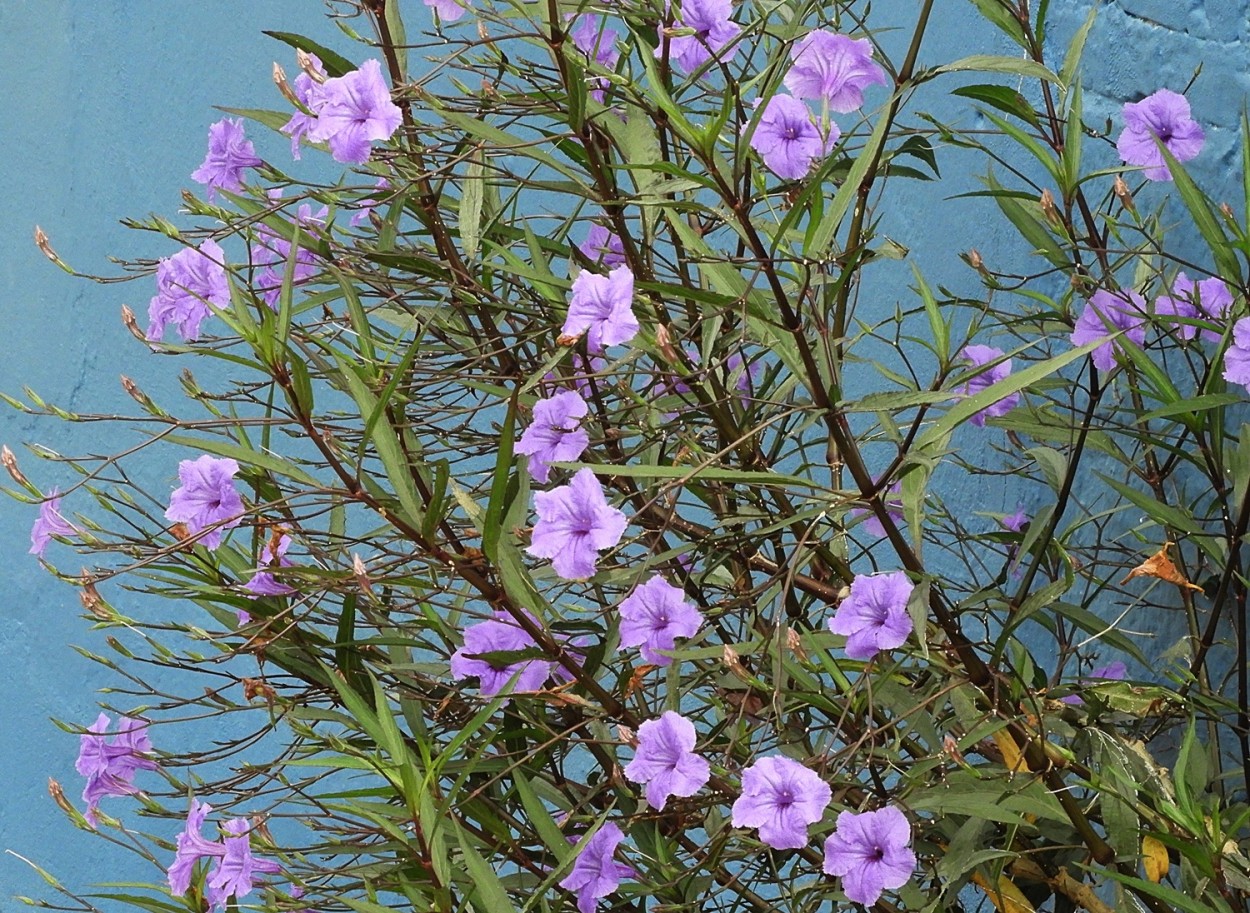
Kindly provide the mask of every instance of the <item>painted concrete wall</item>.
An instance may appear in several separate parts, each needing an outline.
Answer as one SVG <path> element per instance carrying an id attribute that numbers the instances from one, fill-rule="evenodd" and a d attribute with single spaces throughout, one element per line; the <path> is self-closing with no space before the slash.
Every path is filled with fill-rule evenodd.
<path id="1" fill-rule="evenodd" d="M 0 4 L 0 96 L 6 101 L 0 134 L 0 325 L 8 342 L 0 362 L 0 390 L 17 394 L 25 384 L 66 408 L 104 412 L 129 408 L 117 382 L 123 371 L 151 391 L 172 390 L 181 363 L 151 357 L 127 335 L 117 316 L 123 302 L 144 314 L 151 284 L 97 285 L 71 279 L 49 265 L 29 240 L 34 223 L 42 225 L 63 257 L 83 270 L 110 273 L 106 257 L 160 256 L 172 251 L 161 239 L 128 231 L 116 224 L 120 216 L 176 211 L 179 192 L 202 156 L 212 105 L 278 106 L 269 78 L 270 61 L 290 54 L 259 32 L 263 27 L 303 31 L 333 42 L 335 30 L 321 18 L 322 5 L 303 0 L 3 0 Z M 0 554 L 3 558 L 0 700 L 0 848 L 24 854 L 74 886 L 131 878 L 159 880 L 163 874 L 71 828 L 46 797 L 46 780 L 53 775 L 75 796 L 82 786 L 73 769 L 76 741 L 48 723 L 50 717 L 84 724 L 95 717 L 95 689 L 110 683 L 101 669 L 78 658 L 67 644 L 101 645 L 82 620 L 75 591 L 44 574 L 26 551 L 34 510 L 0 500 Z M 1245 0 L 1123 0 L 1105 3 L 1092 39 L 1086 78 L 1089 120 L 1117 116 L 1120 105 L 1160 87 L 1183 88 L 1200 62 L 1205 69 L 1192 94 L 1195 116 L 1209 127 L 1209 146 L 1195 170 L 1212 181 L 1235 167 L 1235 117 L 1247 93 L 1246 53 L 1250 15 Z M 898 240 L 910 247 L 933 281 L 976 290 L 956 255 L 969 247 L 1018 255 L 1022 247 L 966 206 L 949 206 L 910 187 L 896 205 Z M 965 0 L 941 0 L 924 59 L 938 61 L 984 49 Z M 21 453 L 21 443 L 39 441 L 67 453 L 100 446 L 91 436 L 51 421 L 40 422 L 0 409 L 0 439 Z M 45 891 L 39 879 L 13 855 L 0 856 L 0 912 L 19 908 L 10 896 Z M 1053 0 L 1056 35 L 1071 34 L 1089 6 L 1084 0 Z M 56 467 L 24 456 L 23 467 L 42 486 L 61 481 Z M 1000 493 L 977 492 L 980 509 L 1014 509 L 1014 495 L 1006 485 Z M 886 283 L 878 290 L 887 309 L 905 285 Z M 946 169 L 981 169 L 972 159 L 943 160 Z M 281 152 L 271 136 L 258 146 L 263 156 Z M 904 3 L 894 15 L 904 20 L 914 4 Z"/>

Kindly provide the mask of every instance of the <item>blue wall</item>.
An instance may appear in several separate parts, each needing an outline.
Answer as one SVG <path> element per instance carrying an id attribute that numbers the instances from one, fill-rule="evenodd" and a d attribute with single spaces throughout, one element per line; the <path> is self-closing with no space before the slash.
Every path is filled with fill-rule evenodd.
<path id="1" fill-rule="evenodd" d="M 271 60 L 281 59 L 293 73 L 288 50 L 260 34 L 262 27 L 306 32 L 345 49 L 317 3 L 306 0 L 212 0 L 206 3 L 163 0 L 4 0 L 0 5 L 0 82 L 6 99 L 0 146 L 0 320 L 10 344 L 0 362 L 0 390 L 15 394 L 28 384 L 52 402 L 86 411 L 132 411 L 117 382 L 122 371 L 151 391 L 172 390 L 180 362 L 152 357 L 124 331 L 117 314 L 126 302 L 144 319 L 151 282 L 101 286 L 70 278 L 47 263 L 30 241 L 33 225 L 42 225 L 63 257 L 84 271 L 110 273 L 106 257 L 163 256 L 173 249 L 161 239 L 124 230 L 116 219 L 154 211 L 172 215 L 202 155 L 212 104 L 281 107 L 269 76 Z M 0 651 L 6 662 L 0 711 L 0 775 L 6 787 L 0 806 L 0 847 L 28 856 L 74 887 L 127 878 L 161 880 L 162 874 L 73 829 L 46 798 L 46 778 L 53 775 L 75 799 L 82 785 L 73 770 L 76 741 L 47 722 L 52 717 L 83 724 L 95 718 L 96 689 L 110 683 L 103 670 L 77 657 L 67 644 L 101 645 L 81 619 L 76 591 L 44 574 L 26 550 L 34 509 L 0 500 L 0 550 L 6 565 Z M 1125 0 L 1105 4 L 1092 39 L 1086 74 L 1088 120 L 1118 119 L 1119 105 L 1163 86 L 1181 90 L 1200 61 L 1206 68 L 1192 95 L 1196 117 L 1209 127 L 1209 145 L 1194 171 L 1210 181 L 1235 166 L 1235 120 L 1246 91 L 1247 4 L 1242 0 Z M 993 224 L 984 235 L 984 209 L 946 204 L 911 187 L 897 200 L 898 240 L 910 247 L 931 281 L 975 293 L 976 285 L 956 255 L 974 245 L 1000 264 L 1023 249 Z M 104 447 L 84 430 L 30 418 L 0 410 L 0 440 L 17 450 L 27 473 L 42 487 L 69 481 L 52 465 L 22 455 L 22 443 L 38 441 L 67 452 Z M 937 61 L 984 50 L 967 1 L 941 0 L 923 60 Z M 0 855 L 0 911 L 19 908 L 10 895 L 43 892 L 42 882 L 14 857 Z M 1071 34 L 1089 6 L 1081 0 L 1053 0 L 1056 35 Z M 990 500 L 979 490 L 977 508 L 1012 510 L 1015 496 L 1006 488 Z M 906 285 L 883 277 L 880 304 L 889 310 Z M 281 138 L 258 138 L 259 153 L 286 162 Z M 970 157 L 946 157 L 946 174 L 984 166 Z M 54 545 L 48 555 L 76 571 L 68 549 Z M 172 480 L 171 468 L 150 466 L 156 480 Z"/>

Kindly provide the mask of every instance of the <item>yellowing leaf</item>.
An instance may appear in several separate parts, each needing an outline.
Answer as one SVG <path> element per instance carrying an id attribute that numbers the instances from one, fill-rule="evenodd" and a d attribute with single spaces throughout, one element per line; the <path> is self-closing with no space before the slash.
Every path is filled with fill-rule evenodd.
<path id="1" fill-rule="evenodd" d="M 1015 884 L 1005 875 L 1000 875 L 995 884 L 979 872 L 974 872 L 970 880 L 984 892 L 999 913 L 1036 913 L 1035 909 Z"/>
<path id="2" fill-rule="evenodd" d="M 1014 739 L 1006 729 L 1001 729 L 994 733 L 993 738 L 1003 756 L 1004 764 L 1011 773 L 1027 770 L 1021 751 Z"/>
<path id="3" fill-rule="evenodd" d="M 1201 587 L 1188 581 L 1176 566 L 1167 554 L 1172 542 L 1165 542 L 1159 551 L 1129 572 L 1122 583 L 1139 576 L 1145 576 L 1154 577 L 1174 584 L 1183 589 L 1188 589 L 1203 592 Z"/>
<path id="4" fill-rule="evenodd" d="M 1146 877 L 1152 882 L 1159 883 L 1166 877 L 1169 867 L 1169 860 L 1166 846 L 1156 838 L 1146 834 L 1142 839 L 1141 847 Z"/>

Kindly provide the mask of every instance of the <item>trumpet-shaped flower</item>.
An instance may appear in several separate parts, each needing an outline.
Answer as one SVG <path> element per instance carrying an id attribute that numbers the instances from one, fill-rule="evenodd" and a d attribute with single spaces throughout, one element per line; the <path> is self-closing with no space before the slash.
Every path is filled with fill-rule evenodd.
<path id="1" fill-rule="evenodd" d="M 1250 317 L 1239 319 L 1234 326 L 1232 340 L 1225 354 L 1225 368 L 1222 376 L 1231 383 L 1241 384 L 1250 390 Z"/>
<path id="2" fill-rule="evenodd" d="M 1233 293 L 1222 279 L 1215 277 L 1195 282 L 1181 271 L 1173 282 L 1171 295 L 1160 296 L 1155 303 L 1155 314 L 1161 316 L 1170 316 L 1190 320 L 1203 320 L 1219 323 L 1224 321 L 1233 304 Z M 1178 335 L 1185 340 L 1193 339 L 1200 329 L 1192 324 L 1182 323 L 1177 325 Z M 1200 334 L 1205 341 L 1219 342 L 1222 337 L 1221 333 L 1203 327 Z"/>
<path id="3" fill-rule="evenodd" d="M 562 331 L 565 336 L 576 336 L 586 332 L 588 352 L 599 354 L 607 346 L 623 344 L 634 338 L 640 328 L 632 309 L 634 278 L 632 271 L 625 265 L 612 270 L 607 277 L 583 270 L 574 281 L 566 318 Z"/>
<path id="4" fill-rule="evenodd" d="M 669 58 L 682 72 L 693 73 L 717 56 L 722 60 L 730 60 L 738 52 L 736 43 L 731 47 L 727 55 L 722 53 L 740 34 L 741 28 L 731 20 L 732 10 L 730 0 L 683 0 L 680 15 L 674 24 L 676 28 L 692 29 L 695 34 L 669 37 Z M 663 40 L 664 35 L 661 27 L 659 36 L 661 40 L 655 51 L 656 58 L 662 56 L 664 48 Z"/>
<path id="5" fill-rule="evenodd" d="M 242 590 L 252 599 L 264 596 L 284 596 L 297 592 L 295 588 L 276 579 L 272 572 L 272 568 L 291 567 L 294 563 L 285 557 L 292 540 L 289 535 L 282 534 L 275 540 L 271 538 L 261 550 L 259 567 L 248 582 L 242 586 Z M 250 621 L 250 614 L 239 609 L 239 623 L 244 624 Z"/>
<path id="6" fill-rule="evenodd" d="M 202 836 L 202 827 L 212 807 L 193 799 L 184 830 L 177 838 L 175 860 L 168 870 L 168 881 L 172 896 L 183 897 L 190 888 L 195 865 L 203 858 L 215 860 L 205 879 L 205 898 L 210 908 L 224 909 L 230 896 L 239 899 L 252 893 L 254 874 L 277 874 L 281 867 L 270 861 L 252 856 L 248 822 L 242 818 L 232 819 L 224 823 L 225 841 L 209 841 Z"/>
<path id="7" fill-rule="evenodd" d="M 626 778 L 635 783 L 647 784 L 645 792 L 648 804 L 662 811 L 669 796 L 689 797 L 693 795 L 710 779 L 710 767 L 707 761 L 695 753 L 696 733 L 693 723 L 676 712 L 666 710 L 660 718 L 642 723 L 637 732 L 638 746 L 634 759 L 627 764 L 624 771 Z"/>
<path id="8" fill-rule="evenodd" d="M 817 127 L 805 103 L 788 95 L 776 95 L 768 100 L 750 138 L 750 147 L 760 154 L 766 166 L 783 179 L 796 180 L 806 176 L 814 163 L 828 155 L 835 145 L 840 135 L 837 125 L 830 122 L 827 134 Z"/>
<path id="9" fill-rule="evenodd" d="M 559 882 L 560 886 L 577 893 L 577 906 L 580 913 L 594 913 L 598 900 L 614 892 L 622 879 L 636 877 L 637 873 L 632 867 L 616 861 L 614 857 L 618 846 L 624 841 L 624 834 L 616 824 L 608 822 L 586 841 L 576 859 L 570 873 Z"/>
<path id="10" fill-rule="evenodd" d="M 824 872 L 841 877 L 843 890 L 848 900 L 870 907 L 877 902 L 884 890 L 902 887 L 910 878 L 916 866 L 915 855 L 910 848 L 911 828 L 904 813 L 891 806 L 879 810 L 860 813 L 845 811 L 839 814 L 836 831 L 827 838 L 824 848 Z"/>
<path id="11" fill-rule="evenodd" d="M 1004 354 L 1001 350 L 990 346 L 978 345 L 968 345 L 961 351 L 960 356 L 966 360 L 976 369 L 998 362 L 988 369 L 969 379 L 962 390 L 965 396 L 970 396 L 983 391 L 1004 380 L 1012 373 L 1012 359 L 1001 360 Z M 996 418 L 1007 414 L 1017 405 L 1021 395 L 1017 392 L 1008 395 L 973 415 L 970 420 L 972 424 L 978 427 L 984 427 L 987 418 Z"/>
<path id="12" fill-rule="evenodd" d="M 1100 289 L 1090 298 L 1075 325 L 1071 338 L 1073 346 L 1080 346 L 1101 339 L 1108 339 L 1105 343 L 1097 347 L 1092 354 L 1093 363 L 1099 370 L 1106 371 L 1114 367 L 1114 357 L 1124 343 L 1122 339 L 1112 340 L 1108 337 L 1117 330 L 1124 331 L 1124 338 L 1139 346 L 1144 343 L 1145 337 L 1146 304 L 1142 296 L 1132 291 L 1112 292 Z"/>
<path id="13" fill-rule="evenodd" d="M 589 435 L 578 426 L 588 412 L 588 405 L 577 392 L 562 391 L 549 398 L 539 400 L 534 406 L 533 421 L 525 430 L 515 448 L 515 452 L 529 456 L 528 469 L 533 479 L 544 484 L 549 480 L 550 462 L 575 461 L 589 445 Z"/>
<path id="14" fill-rule="evenodd" d="M 858 40 L 826 30 L 815 30 L 810 32 L 793 47 L 791 54 L 793 63 L 784 80 L 786 88 L 798 99 L 822 99 L 833 112 L 846 113 L 860 108 L 864 103 L 863 90 L 870 85 L 888 85 L 884 70 L 872 60 L 873 48 L 869 39 Z"/>
<path id="15" fill-rule="evenodd" d="M 210 315 L 209 303 L 218 308 L 227 308 L 231 299 L 225 268 L 225 253 L 215 241 L 206 238 L 198 248 L 185 248 L 172 256 L 161 260 L 157 269 L 157 294 L 150 300 L 147 339 L 156 343 L 162 339 L 167 326 L 173 324 L 184 341 L 195 341 L 199 336 L 202 322 Z"/>
<path id="16" fill-rule="evenodd" d="M 538 521 L 534 527 L 531 544 L 527 550 L 533 556 L 552 559 L 555 573 L 566 580 L 587 579 L 596 572 L 597 552 L 617 545 L 627 525 L 627 519 L 621 511 L 608 504 L 601 485 L 591 469 L 583 468 L 576 473 L 569 484 L 546 492 L 535 492 L 534 500 Z"/>
<path id="17" fill-rule="evenodd" d="M 578 245 L 579 249 L 590 261 L 600 263 L 607 269 L 612 270 L 624 264 L 625 260 L 623 244 L 619 236 L 602 225 L 595 223 L 589 229 L 586 240 L 582 244 Z"/>
<path id="18" fill-rule="evenodd" d="M 227 118 L 210 125 L 207 155 L 203 163 L 191 176 L 196 181 L 207 185 L 207 196 L 211 200 L 216 197 L 218 189 L 237 191 L 243 188 L 242 175 L 245 168 L 261 166 L 262 161 L 255 153 L 253 143 L 245 138 L 242 122 Z"/>
<path id="19" fill-rule="evenodd" d="M 609 70 L 614 70 L 620 58 L 620 53 L 616 46 L 617 32 L 613 29 L 605 27 L 605 17 L 584 13 L 579 16 L 576 25 L 568 34 L 575 46 L 586 55 L 587 59 Z M 592 77 L 589 96 L 602 104 L 605 99 L 605 91 L 610 83 L 606 77 Z"/>
<path id="20" fill-rule="evenodd" d="M 733 826 L 758 828 L 760 841 L 775 849 L 799 849 L 808 842 L 808 826 L 820 820 L 832 797 L 831 788 L 817 774 L 800 763 L 784 756 L 771 756 L 760 759 L 742 772 L 742 794 L 734 803 L 732 809 Z"/>
<path id="21" fill-rule="evenodd" d="M 518 659 L 502 657 L 497 654 L 514 654 L 538 650 L 538 644 L 507 612 L 495 612 L 491 619 L 466 627 L 464 633 L 464 644 L 452 655 L 450 663 L 451 671 L 456 678 L 478 677 L 481 695 L 492 698 L 515 679 L 512 691 L 517 692 L 538 691 L 552 674 L 555 662 L 536 657 Z M 531 614 L 525 613 L 536 626 L 541 627 L 541 623 Z"/>
<path id="22" fill-rule="evenodd" d="M 197 459 L 180 461 L 179 468 L 181 486 L 172 493 L 169 506 L 165 514 L 167 519 L 185 524 L 189 534 L 194 535 L 213 526 L 212 530 L 199 538 L 200 543 L 210 550 L 218 547 L 221 543 L 224 530 L 237 527 L 241 521 L 244 508 L 241 497 L 235 488 L 233 478 L 240 468 L 234 459 L 203 455 Z"/>
<path id="23" fill-rule="evenodd" d="M 879 651 L 893 649 L 904 644 L 914 625 L 906 608 L 914 587 L 904 571 L 890 573 L 868 576 L 858 575 L 852 581 L 849 596 L 842 601 L 829 624 L 831 632 L 847 636 L 846 653 L 852 659 L 871 660 Z"/>
<path id="24" fill-rule="evenodd" d="M 290 260 L 292 242 L 285 237 L 262 223 L 257 231 L 257 241 L 251 247 L 252 264 L 260 269 L 255 278 L 255 288 L 269 307 L 277 311 Z M 298 207 L 295 223 L 299 228 L 301 242 L 295 253 L 294 263 L 289 272 L 292 286 L 304 283 L 317 274 L 320 267 L 317 255 L 303 243 L 323 229 L 329 209 L 324 206 L 314 213 L 310 204 L 304 203 Z"/>
<path id="25" fill-rule="evenodd" d="M 372 142 L 390 139 L 402 122 L 402 111 L 392 102 L 390 87 L 382 73 L 379 61 L 371 59 L 362 64 L 360 68 L 340 77 L 327 79 L 321 86 L 317 96 L 316 123 L 308 131 L 309 140 L 328 143 L 333 158 L 339 162 L 359 164 L 368 160 L 372 151 Z"/>
<path id="26" fill-rule="evenodd" d="M 317 79 L 302 69 L 300 74 L 296 77 L 292 88 L 297 100 L 312 113 L 297 110 L 286 124 L 280 128 L 281 132 L 290 136 L 292 157 L 296 160 L 301 159 L 301 141 L 313 128 L 317 122 L 316 112 L 321 104 L 321 86 L 327 75 L 321 60 L 310 52 L 307 56 L 309 69 L 321 79 Z"/>
<path id="27" fill-rule="evenodd" d="M 650 663 L 663 666 L 669 665 L 673 660 L 662 652 L 674 649 L 676 636 L 689 637 L 694 635 L 702 624 L 702 618 L 697 608 L 683 599 L 683 590 L 670 584 L 657 574 L 620 603 L 620 640 L 622 647 L 640 646 L 643 659 Z"/>
<path id="28" fill-rule="evenodd" d="M 158 765 L 147 756 L 153 749 L 146 732 L 147 723 L 126 717 L 119 719 L 118 730 L 110 739 L 107 732 L 111 719 L 102 712 L 93 724 L 80 737 L 80 747 L 75 769 L 87 780 L 82 799 L 88 804 L 85 817 L 90 824 L 96 825 L 99 800 L 104 797 L 131 795 L 138 791 L 133 782 L 138 770 L 158 770 Z"/>
<path id="29" fill-rule="evenodd" d="M 1189 102 L 1184 96 L 1162 88 L 1138 103 L 1126 103 L 1123 110 L 1125 128 L 1117 140 L 1117 149 L 1123 161 L 1131 165 L 1143 166 L 1145 176 L 1151 181 L 1172 181 L 1172 176 L 1157 143 L 1161 143 L 1178 162 L 1194 159 L 1201 151 L 1205 138 L 1203 128 L 1192 119 Z"/>
<path id="30" fill-rule="evenodd" d="M 42 557 L 43 553 L 53 536 L 70 537 L 78 534 L 78 529 L 66 520 L 61 513 L 61 500 L 58 488 L 53 488 L 48 499 L 40 504 L 38 516 L 31 528 L 31 546 L 29 553 Z"/>

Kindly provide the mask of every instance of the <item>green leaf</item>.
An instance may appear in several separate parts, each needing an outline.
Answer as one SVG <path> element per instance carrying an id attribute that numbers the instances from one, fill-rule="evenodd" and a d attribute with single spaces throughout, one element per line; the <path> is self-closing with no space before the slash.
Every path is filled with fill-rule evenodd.
<path id="1" fill-rule="evenodd" d="M 1167 164 L 1177 190 L 1195 225 L 1210 251 L 1220 277 L 1235 286 L 1243 285 L 1240 264 L 1217 217 L 1215 208 L 1163 142 L 1157 137 L 1152 137 Z"/>
<path id="2" fill-rule="evenodd" d="M 256 450 L 221 439 L 209 437 L 196 437 L 174 433 L 163 438 L 168 442 L 203 452 L 234 459 L 243 466 L 253 466 L 302 484 L 315 488 L 320 487 L 321 483 L 293 464 L 271 453 Z"/>
<path id="3" fill-rule="evenodd" d="M 990 72 L 998 72 L 1026 78 L 1035 78 L 1054 83 L 1059 83 L 1059 77 L 1042 64 L 1029 59 L 994 55 L 972 55 L 932 69 L 931 73 L 938 74 L 967 71 Z"/>
<path id="4" fill-rule="evenodd" d="M 889 118 L 880 117 L 871 135 L 860 151 L 834 197 L 819 220 L 808 232 L 803 247 L 803 255 L 817 260 L 828 256 L 834 236 L 852 202 L 858 195 L 859 187 L 874 162 L 885 139 L 891 122 Z M 834 165 L 832 158 L 810 182 L 819 189 L 822 174 Z M 779 232 L 777 236 L 779 244 L 784 233 Z"/>
<path id="5" fill-rule="evenodd" d="M 1015 42 L 1027 51 L 1029 44 L 1024 32 L 1023 25 L 1001 0 L 971 0 L 985 19 L 998 28 Z"/>
<path id="6" fill-rule="evenodd" d="M 944 364 L 949 360 L 950 350 L 950 328 L 948 322 L 941 312 L 937 302 L 930 288 L 924 279 L 918 267 L 913 263 L 913 273 L 917 283 L 916 290 L 920 296 L 929 322 L 931 335 L 934 341 L 935 353 L 940 363 Z"/>
<path id="7" fill-rule="evenodd" d="M 484 154 L 480 148 L 474 150 L 470 155 L 463 184 L 458 213 L 458 227 L 465 258 L 471 260 L 476 257 L 481 237 L 485 174 Z"/>
<path id="8" fill-rule="evenodd" d="M 1069 46 L 1059 75 L 1061 87 L 1065 90 L 1074 83 L 1088 36 L 1095 22 L 1098 11 L 1098 3 L 1094 3 L 1083 25 L 1078 29 Z"/>
<path id="9" fill-rule="evenodd" d="M 473 903 L 475 909 L 492 913 L 516 913 L 517 909 L 508 895 L 495 871 L 476 850 L 462 828 L 457 823 L 455 829 L 468 877 L 468 889 L 465 900 Z"/>
<path id="10" fill-rule="evenodd" d="M 994 197 L 1001 211 L 1016 228 L 1024 239 L 1033 246 L 1034 250 L 1054 265 L 1064 269 L 1070 266 L 1070 260 L 1051 233 L 1040 214 L 1040 207 L 1031 201 L 1026 206 L 1014 192 L 1005 191 L 991 175 L 986 180 L 993 190 L 988 194 Z"/>
<path id="11" fill-rule="evenodd" d="M 307 37 L 293 33 L 268 30 L 262 30 L 263 34 L 280 41 L 294 48 L 317 55 L 330 77 L 339 77 L 358 68 L 355 64 L 333 51 Z"/>
<path id="12" fill-rule="evenodd" d="M 1039 123 L 1036 113 L 1023 95 L 1012 87 L 990 84 L 977 84 L 979 85 L 961 86 L 951 91 L 952 95 L 968 98 L 991 106 L 1005 113 L 1019 118 L 1035 126 Z"/>

